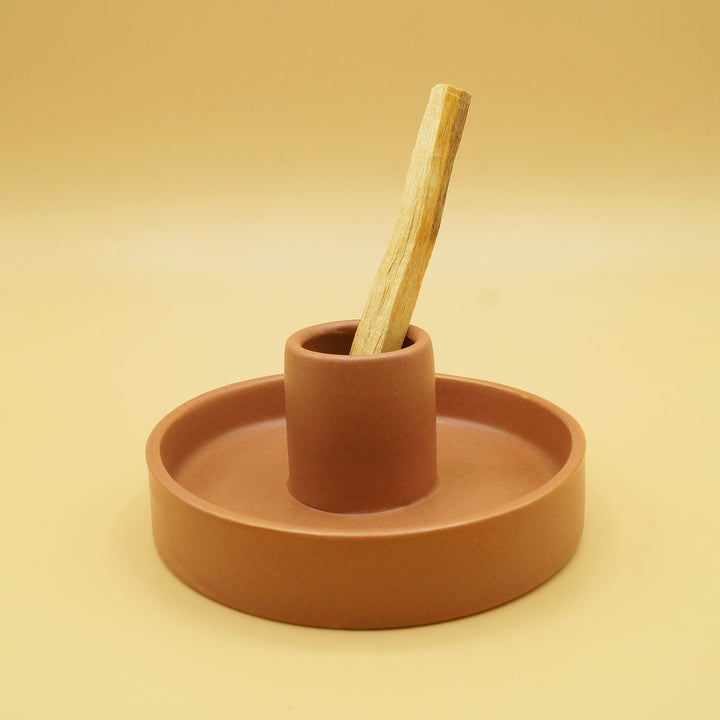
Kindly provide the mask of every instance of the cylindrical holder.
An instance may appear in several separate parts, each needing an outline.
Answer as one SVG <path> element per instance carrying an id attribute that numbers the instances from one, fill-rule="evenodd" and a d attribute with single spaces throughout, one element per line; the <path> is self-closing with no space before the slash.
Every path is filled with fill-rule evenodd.
<path id="1" fill-rule="evenodd" d="M 310 327 L 293 334 L 286 342 L 284 381 L 290 492 L 297 500 L 313 508 L 336 513 L 370 513 L 406 506 L 430 494 L 437 481 L 436 408 L 434 359 L 430 336 L 420 329 L 411 325 L 402 349 L 374 355 L 349 356 L 349 352 L 358 322 L 334 322 Z"/>
<path id="2" fill-rule="evenodd" d="M 373 356 L 347 356 L 356 323 L 348 322 L 312 327 L 289 338 L 285 375 L 256 378 L 213 390 L 180 405 L 157 424 L 147 441 L 153 532 L 159 556 L 181 580 L 205 595 L 238 610 L 281 621 L 321 627 L 368 629 L 418 625 L 461 617 L 511 600 L 544 582 L 573 556 L 583 529 L 585 439 L 579 424 L 560 408 L 530 393 L 480 380 L 434 374 L 430 338 L 411 326 L 405 348 Z"/>

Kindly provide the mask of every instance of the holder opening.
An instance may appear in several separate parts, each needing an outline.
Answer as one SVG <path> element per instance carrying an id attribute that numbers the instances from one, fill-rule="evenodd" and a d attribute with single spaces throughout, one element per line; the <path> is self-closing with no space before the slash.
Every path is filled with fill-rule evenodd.
<path id="1" fill-rule="evenodd" d="M 333 355 L 349 355 L 356 329 L 355 327 L 344 327 L 336 329 L 329 329 L 326 331 L 310 337 L 300 344 L 302 348 L 311 352 Z M 405 337 L 401 350 L 414 344 L 415 340 L 411 336 L 411 332 Z"/>

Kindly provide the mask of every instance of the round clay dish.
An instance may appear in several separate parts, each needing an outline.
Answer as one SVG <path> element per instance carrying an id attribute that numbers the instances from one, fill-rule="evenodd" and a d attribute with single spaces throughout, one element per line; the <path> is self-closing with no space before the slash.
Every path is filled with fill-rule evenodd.
<path id="1" fill-rule="evenodd" d="M 211 598 L 233 608 L 270 619 L 318 627 L 367 629 L 421 625 L 472 614 L 514 599 L 544 582 L 568 562 L 578 546 L 583 527 L 585 438 L 577 422 L 558 407 L 526 392 L 483 381 L 438 375 L 436 379 L 437 423 L 437 482 L 431 493 L 407 506 L 383 512 L 343 514 L 322 511 L 301 503 L 289 492 L 283 376 L 260 378 L 217 389 L 187 402 L 166 416 L 154 429 L 147 442 L 153 530 L 157 550 L 168 567 L 185 583 Z"/>

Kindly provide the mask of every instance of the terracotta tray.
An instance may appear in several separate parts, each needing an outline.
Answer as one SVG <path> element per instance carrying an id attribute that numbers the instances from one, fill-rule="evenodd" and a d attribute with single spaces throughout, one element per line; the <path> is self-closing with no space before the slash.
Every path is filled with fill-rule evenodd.
<path id="1" fill-rule="evenodd" d="M 216 601 L 250 614 L 298 624 L 339 628 L 384 628 L 424 624 L 468 615 L 511 600 L 544 582 L 569 560 L 578 545 L 583 525 L 585 440 L 579 424 L 559 407 L 525 392 L 487 382 L 440 375 L 436 378 L 437 418 L 437 485 L 427 496 L 406 506 L 382 512 L 347 514 L 319 511 L 296 500 L 289 492 L 283 375 L 251 380 L 214 390 L 187 402 L 166 416 L 154 429 L 147 443 L 154 539 L 161 558 L 182 581 Z"/>

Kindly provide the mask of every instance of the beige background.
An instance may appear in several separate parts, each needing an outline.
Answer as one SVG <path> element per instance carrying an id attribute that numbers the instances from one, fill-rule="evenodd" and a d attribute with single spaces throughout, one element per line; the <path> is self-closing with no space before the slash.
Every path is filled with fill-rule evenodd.
<path id="1" fill-rule="evenodd" d="M 712 1 L 368 2 L 66 2 L 0 1 L 0 201 L 2 514 L 0 520 L 0 712 L 7 718 L 375 717 L 714 718 L 720 715 L 720 578 L 718 515 L 720 188 L 720 5 Z M 359 315 L 398 208 L 405 170 L 430 86 L 446 81 L 470 90 L 473 100 L 437 246 L 413 321 L 432 334 L 439 371 L 503 382 L 546 396 L 578 417 L 589 439 L 586 532 L 574 561 L 546 585 L 513 603 L 471 618 L 431 627 L 383 632 L 320 631 L 272 623 L 228 610 L 187 589 L 163 567 L 152 547 L 143 453 L 145 437 L 159 418 L 182 401 L 215 386 L 281 371 L 283 340 L 300 326 Z"/>

